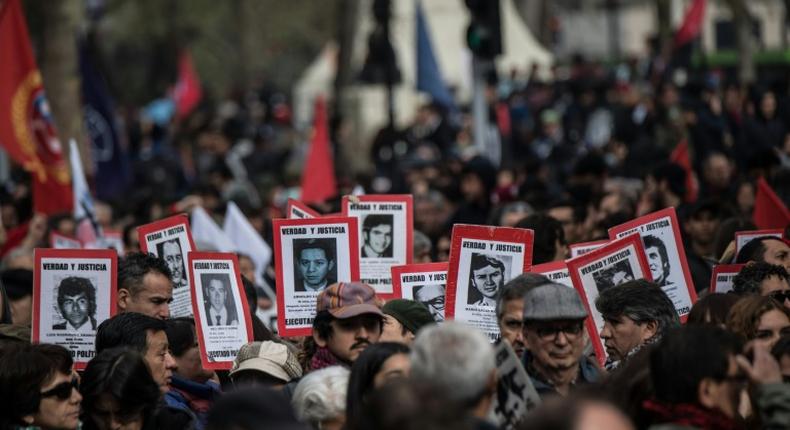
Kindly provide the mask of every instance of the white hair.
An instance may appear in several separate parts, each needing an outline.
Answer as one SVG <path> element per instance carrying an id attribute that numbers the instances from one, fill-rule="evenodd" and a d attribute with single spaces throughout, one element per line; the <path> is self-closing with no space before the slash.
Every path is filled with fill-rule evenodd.
<path id="1" fill-rule="evenodd" d="M 301 422 L 316 424 L 328 419 L 332 419 L 345 414 L 347 389 L 350 375 L 350 370 L 340 366 L 332 366 L 309 373 L 297 385 L 292 396 L 292 404 L 297 417 Z"/>
<path id="2" fill-rule="evenodd" d="M 493 348 L 484 334 L 476 329 L 461 323 L 449 321 L 442 324 L 429 326 L 421 330 L 414 341 L 411 354 L 411 373 L 415 380 L 424 381 L 445 393 L 451 400 L 467 404 L 477 401 L 485 391 L 492 373 L 496 368 L 495 356 Z"/>

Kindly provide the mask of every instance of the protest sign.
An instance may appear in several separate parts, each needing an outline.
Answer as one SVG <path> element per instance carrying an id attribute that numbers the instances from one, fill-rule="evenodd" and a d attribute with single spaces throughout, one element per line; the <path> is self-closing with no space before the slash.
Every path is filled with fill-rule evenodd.
<path id="1" fill-rule="evenodd" d="M 767 229 L 763 230 L 739 231 L 735 233 L 736 247 L 736 257 L 744 245 L 757 238 L 767 236 L 772 237 L 783 238 L 784 232 L 782 229 Z"/>
<path id="2" fill-rule="evenodd" d="M 608 240 L 598 240 L 596 241 L 584 242 L 572 244 L 569 245 L 570 254 L 570 258 L 574 258 L 583 255 L 592 251 L 608 243 Z"/>
<path id="3" fill-rule="evenodd" d="M 599 336 L 599 330 L 603 325 L 603 319 L 596 309 L 594 303 L 600 293 L 609 288 L 613 288 L 625 282 L 638 279 L 651 280 L 651 272 L 644 251 L 642 243 L 638 235 L 630 235 L 621 239 L 615 240 L 599 248 L 584 255 L 566 261 L 574 287 L 580 295 L 590 315 L 586 321 L 587 329 L 597 356 L 602 365 L 605 361 L 606 355 L 602 341 Z"/>
<path id="4" fill-rule="evenodd" d="M 188 257 L 188 264 L 191 276 L 191 295 L 202 364 L 205 369 L 220 370 L 230 370 L 241 346 L 253 340 L 252 322 L 240 274 L 237 256 L 231 253 L 189 252 Z"/>
<path id="5" fill-rule="evenodd" d="M 489 336 L 492 341 L 500 336 L 495 314 L 496 297 L 504 284 L 511 279 L 530 270 L 534 234 L 532 230 L 515 228 L 457 224 L 452 229 L 446 296 L 445 317 L 467 323 L 479 329 Z"/>
<path id="6" fill-rule="evenodd" d="M 515 353 L 509 343 L 500 338 L 494 344 L 495 355 L 497 367 L 497 386 L 491 411 L 491 421 L 497 424 L 497 428 L 504 429 L 515 429 L 528 413 L 542 402 L 531 380 L 525 370 L 519 358 Z"/>
<path id="7" fill-rule="evenodd" d="M 443 321 L 445 313 L 446 289 L 448 262 L 435 263 L 410 264 L 391 267 L 391 276 L 396 297 L 418 301 L 424 304 L 429 310 L 435 321 Z"/>
<path id="8" fill-rule="evenodd" d="M 710 290 L 711 293 L 727 293 L 733 289 L 733 279 L 741 270 L 746 264 L 726 264 L 724 265 L 715 265 L 712 272 Z"/>
<path id="9" fill-rule="evenodd" d="M 398 297 L 393 290 L 390 267 L 394 265 L 411 264 L 413 256 L 413 204 L 411 195 L 365 195 L 361 196 L 343 196 L 342 205 L 344 215 L 358 218 L 360 258 L 360 273 L 361 281 L 373 287 L 379 296 L 385 299 Z"/>
<path id="10" fill-rule="evenodd" d="M 287 202 L 287 206 L 286 215 L 288 219 L 304 219 L 317 218 L 321 217 L 321 215 L 302 202 L 294 199 L 289 198 Z"/>
<path id="11" fill-rule="evenodd" d="M 278 289 L 277 299 L 278 331 L 281 336 L 305 336 L 311 333 L 312 323 L 316 310 L 316 301 L 318 294 L 328 286 L 336 282 L 359 281 L 359 252 L 357 234 L 357 219 L 353 217 L 333 217 L 331 218 L 299 219 L 273 219 L 276 276 Z"/>
<path id="12" fill-rule="evenodd" d="M 621 238 L 630 234 L 638 233 L 644 245 L 644 250 L 648 260 L 653 281 L 664 291 L 673 303 L 680 318 L 684 322 L 697 296 L 688 265 L 677 219 L 675 209 L 671 207 L 638 218 L 627 223 L 609 229 L 610 238 Z"/>
<path id="13" fill-rule="evenodd" d="M 99 238 L 98 236 L 94 242 L 85 244 L 85 249 L 114 249 L 119 256 L 123 256 L 125 251 L 121 231 L 104 230 Z"/>
<path id="14" fill-rule="evenodd" d="M 573 286 L 567 266 L 564 261 L 555 261 L 534 266 L 531 268 L 530 272 L 541 274 L 549 278 L 553 282 L 565 285 L 572 288 Z"/>
<path id="15" fill-rule="evenodd" d="M 60 234 L 54 231 L 51 231 L 49 237 L 49 243 L 51 248 L 58 249 L 82 249 L 82 243 L 78 239 L 68 236 Z"/>
<path id="16" fill-rule="evenodd" d="M 196 250 L 189 228 L 188 216 L 182 214 L 174 216 L 138 227 L 138 235 L 141 252 L 152 253 L 165 262 L 170 270 L 173 283 L 173 300 L 170 306 L 170 313 L 172 317 L 192 316 L 192 312 L 190 292 L 190 274 L 186 267 L 187 253 Z"/>
<path id="17" fill-rule="evenodd" d="M 57 344 L 70 350 L 76 369 L 84 369 L 86 365 L 95 355 L 95 336 L 98 325 L 116 313 L 116 296 L 117 256 L 113 250 L 34 249 L 35 268 L 34 275 L 32 337 L 33 342 Z"/>

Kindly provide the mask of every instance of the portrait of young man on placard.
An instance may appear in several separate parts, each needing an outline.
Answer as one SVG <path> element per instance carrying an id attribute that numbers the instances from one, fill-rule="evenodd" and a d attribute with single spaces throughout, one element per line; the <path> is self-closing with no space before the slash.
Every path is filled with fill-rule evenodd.
<path id="1" fill-rule="evenodd" d="M 392 236 L 393 232 L 393 215 L 389 214 L 372 214 L 365 217 L 362 223 L 362 234 L 363 244 L 360 251 L 361 258 L 391 258 L 393 255 L 392 243 L 393 244 Z"/>
<path id="2" fill-rule="evenodd" d="M 593 278 L 599 293 L 607 289 L 621 284 L 627 281 L 634 280 L 634 276 L 628 260 L 624 260 L 604 269 L 593 273 Z"/>
<path id="3" fill-rule="evenodd" d="M 65 330 L 77 332 L 91 332 L 96 330 L 97 323 L 96 318 L 96 289 L 88 278 L 70 276 L 62 280 L 57 288 L 57 297 L 56 301 L 59 313 L 65 321 L 51 326 L 53 330 Z"/>
<path id="4" fill-rule="evenodd" d="M 206 319 L 209 326 L 233 326 L 238 325 L 238 314 L 231 289 L 230 280 L 228 274 L 215 274 L 201 274 L 201 283 L 203 287 L 203 295 Z"/>
<path id="5" fill-rule="evenodd" d="M 294 255 L 294 277 L 295 283 L 294 290 L 298 292 L 311 291 L 318 292 L 322 291 L 329 285 L 335 283 L 337 279 L 336 256 L 336 238 L 323 238 L 321 239 L 294 239 L 293 243 Z"/>
<path id="6" fill-rule="evenodd" d="M 503 286 L 507 279 L 506 278 L 507 269 L 504 261 L 511 257 L 503 256 L 499 256 L 493 257 L 485 254 L 473 253 L 471 260 L 469 285 L 467 299 L 467 304 L 475 306 L 480 306 L 495 307 L 497 294 Z"/>
<path id="7" fill-rule="evenodd" d="M 661 287 L 669 285 L 670 265 L 666 247 L 663 241 L 652 235 L 646 235 L 642 237 L 645 251 L 653 280 L 657 285 Z"/>

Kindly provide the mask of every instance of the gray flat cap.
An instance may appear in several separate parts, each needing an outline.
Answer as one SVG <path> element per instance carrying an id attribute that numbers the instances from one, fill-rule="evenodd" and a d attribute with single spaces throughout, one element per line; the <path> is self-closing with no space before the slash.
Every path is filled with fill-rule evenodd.
<path id="1" fill-rule="evenodd" d="M 582 319 L 587 317 L 588 313 L 582 302 L 580 297 L 576 290 L 565 285 L 554 283 L 547 283 L 532 289 L 526 293 L 524 300 L 524 320 L 549 320 L 572 319 Z"/>

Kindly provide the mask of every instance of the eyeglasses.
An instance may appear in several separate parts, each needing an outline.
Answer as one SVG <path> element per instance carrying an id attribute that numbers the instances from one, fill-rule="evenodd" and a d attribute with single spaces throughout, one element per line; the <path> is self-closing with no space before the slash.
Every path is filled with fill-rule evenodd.
<path id="1" fill-rule="evenodd" d="M 51 389 L 43 392 L 39 395 L 43 398 L 50 397 L 56 397 L 61 400 L 65 400 L 70 399 L 73 389 L 79 390 L 79 379 L 75 376 L 69 381 L 60 383 Z"/>
<path id="2" fill-rule="evenodd" d="M 583 331 L 583 323 L 578 323 L 576 324 L 554 325 L 550 325 L 532 326 L 540 339 L 547 341 L 556 339 L 560 332 L 564 333 L 568 339 L 576 339 Z M 529 326 L 525 326 L 526 329 Z"/>
<path id="3" fill-rule="evenodd" d="M 777 290 L 779 291 L 774 291 L 770 293 L 769 294 L 770 297 L 783 304 L 785 300 L 790 300 L 790 290 Z"/>

